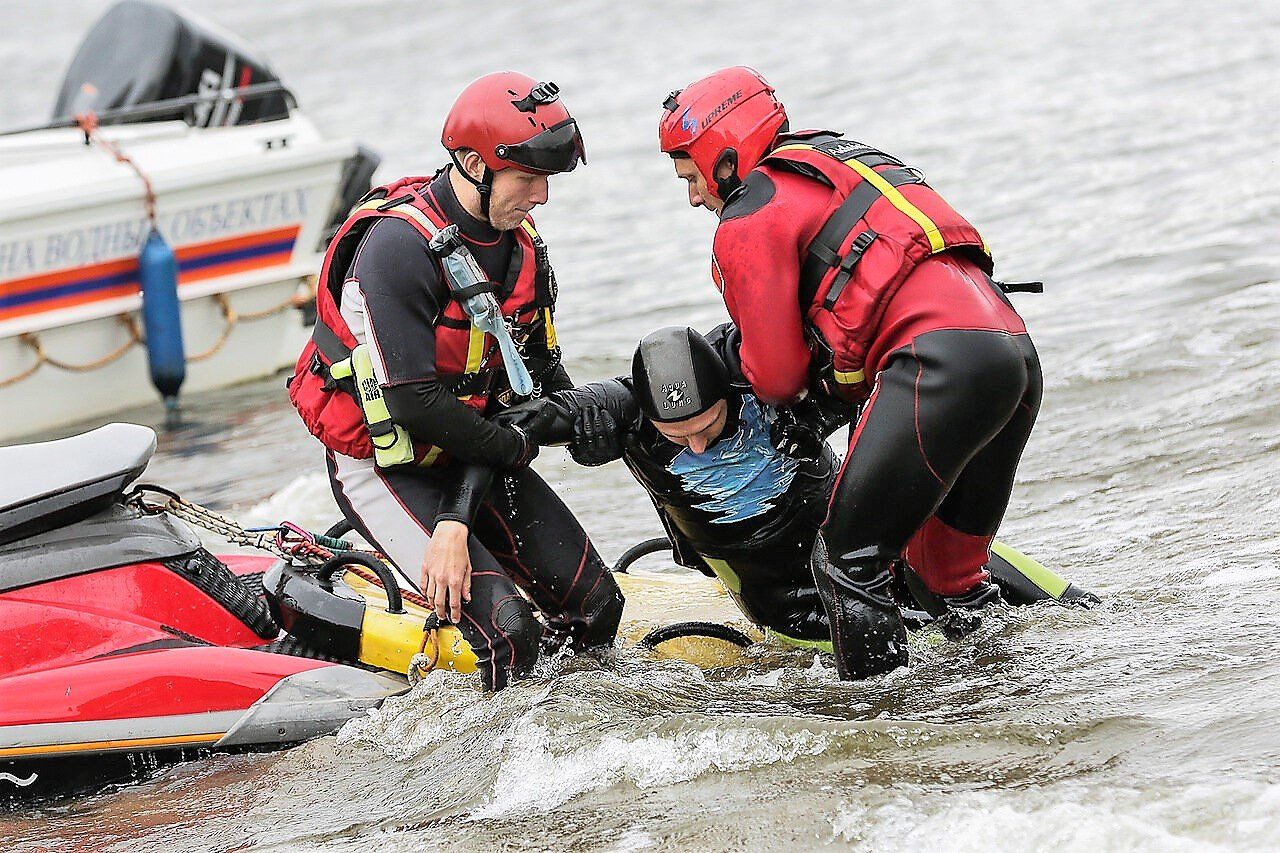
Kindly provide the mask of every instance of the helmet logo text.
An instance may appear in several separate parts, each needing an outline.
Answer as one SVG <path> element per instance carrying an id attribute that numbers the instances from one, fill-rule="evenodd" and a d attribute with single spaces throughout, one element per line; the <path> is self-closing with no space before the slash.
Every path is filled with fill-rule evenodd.
<path id="1" fill-rule="evenodd" d="M 702 129 L 706 129 L 717 117 L 742 98 L 742 90 L 739 89 L 718 105 L 702 119 L 700 125 Z"/>

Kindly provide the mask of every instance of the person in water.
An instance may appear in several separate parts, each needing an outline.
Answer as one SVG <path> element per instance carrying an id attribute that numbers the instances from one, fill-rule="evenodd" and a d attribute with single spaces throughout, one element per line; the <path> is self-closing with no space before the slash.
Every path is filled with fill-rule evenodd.
<path id="1" fill-rule="evenodd" d="M 621 458 L 653 501 L 679 563 L 720 579 L 746 617 L 786 643 L 827 646 L 832 633 L 811 567 L 811 556 L 839 470 L 839 461 L 824 439 L 851 419 L 842 410 L 823 408 L 813 397 L 782 413 L 761 402 L 737 370 L 738 339 L 731 324 L 723 324 L 705 337 L 689 327 L 668 327 L 646 336 L 635 351 L 631 375 L 560 391 L 500 414 L 498 418 L 528 425 L 532 435 L 544 444 L 567 444 L 574 459 L 583 465 L 601 465 Z M 992 578 L 1010 604 L 1093 598 L 1012 550 L 992 561 Z M 909 566 L 897 564 L 891 589 L 895 601 L 911 609 L 916 623 L 944 613 L 946 603 L 924 590 Z"/>
<path id="2" fill-rule="evenodd" d="M 907 664 L 904 623 L 891 593 L 894 562 L 905 556 L 929 590 L 955 608 L 979 607 L 999 594 L 987 581 L 991 542 L 1005 513 L 1019 460 L 1040 406 L 1042 381 L 1038 356 L 1023 322 L 992 275 L 993 265 L 981 235 L 926 184 L 920 171 L 881 151 L 829 131 L 788 132 L 788 115 L 769 84 L 752 69 L 737 67 L 717 72 L 667 96 L 659 123 L 660 149 L 672 157 L 676 176 L 687 182 L 688 202 L 720 217 L 713 244 L 712 277 L 741 336 L 740 362 L 757 398 L 785 409 L 811 396 L 840 401 L 849 413 L 859 411 L 813 556 L 820 593 L 830 620 L 839 673 L 849 679 L 871 676 Z"/>
<path id="3" fill-rule="evenodd" d="M 533 378 L 547 391 L 573 386 L 562 365 L 553 323 L 557 283 L 530 212 L 548 200 L 548 176 L 573 170 L 586 157 L 577 125 L 559 98 L 559 88 L 510 71 L 482 76 L 460 93 L 445 121 L 441 140 L 452 161 L 430 177 L 407 177 L 373 190 L 356 206 L 327 249 L 318 290 L 318 321 L 289 384 L 290 397 L 308 428 L 325 446 L 328 471 L 337 505 L 359 533 L 394 562 L 410 585 L 414 576 L 439 616 L 455 623 L 476 654 L 484 684 L 495 691 L 531 669 L 543 641 L 586 649 L 612 645 L 621 616 L 624 597 L 583 529 L 552 489 L 528 466 L 539 448 L 522 430 L 487 418 L 516 400 L 497 340 L 473 323 L 464 303 L 483 292 L 492 294 Z M 462 293 L 431 242 L 448 226 L 455 226 L 487 282 Z M 501 488 L 488 489 L 489 471 L 501 472 Z"/>

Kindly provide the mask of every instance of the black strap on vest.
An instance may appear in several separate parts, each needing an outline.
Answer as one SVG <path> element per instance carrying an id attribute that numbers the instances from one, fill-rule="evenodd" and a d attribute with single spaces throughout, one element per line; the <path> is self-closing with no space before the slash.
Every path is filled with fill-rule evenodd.
<path id="1" fill-rule="evenodd" d="M 841 247 L 857 225 L 866 215 L 874 203 L 883 196 L 869 181 L 862 180 L 829 218 L 809 245 L 801 270 L 799 291 L 802 307 L 806 308 L 811 304 L 827 271 L 833 267 L 840 270 L 824 303 L 829 311 L 849 280 L 858 261 L 877 235 L 869 229 L 859 234 L 847 253 L 841 254 Z M 879 172 L 880 177 L 895 187 L 910 184 L 924 184 L 924 179 L 920 172 L 907 166 Z M 857 146 L 863 152 L 855 155 L 857 159 L 867 165 L 897 163 L 886 155 L 865 146 Z M 845 146 L 856 144 L 840 141 Z"/>
<path id="2" fill-rule="evenodd" d="M 312 331 L 312 338 L 317 348 L 331 364 L 338 362 L 350 357 L 352 352 L 335 332 L 321 320 L 317 319 Z"/>
<path id="3" fill-rule="evenodd" d="M 456 290 L 450 289 L 450 297 L 459 302 L 463 302 L 476 296 L 487 293 L 492 293 L 496 292 L 498 287 L 496 283 L 489 281 L 484 281 Z"/>
<path id="4" fill-rule="evenodd" d="M 995 283 L 1005 294 L 1014 293 L 1043 293 L 1044 289 L 1044 283 L 1039 281 L 1021 282 L 1009 282 L 995 281 Z"/>

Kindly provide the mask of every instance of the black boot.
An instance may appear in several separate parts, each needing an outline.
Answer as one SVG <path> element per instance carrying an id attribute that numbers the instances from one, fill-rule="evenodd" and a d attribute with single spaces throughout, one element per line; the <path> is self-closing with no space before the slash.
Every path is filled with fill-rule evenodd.
<path id="1" fill-rule="evenodd" d="M 968 592 L 955 596 L 943 596 L 942 600 L 946 606 L 946 612 L 939 618 L 938 622 L 945 636 L 952 640 L 958 640 L 976 631 L 982 625 L 982 618 L 977 611 L 990 604 L 1004 603 L 999 588 L 985 579 Z"/>
<path id="2" fill-rule="evenodd" d="M 838 672 L 843 680 L 862 679 L 885 673 L 908 663 L 907 634 L 899 609 L 893 598 L 891 568 L 898 556 L 873 547 L 847 553 L 833 560 L 829 557 L 823 535 L 818 535 L 812 557 L 812 568 L 832 629 L 832 637 Z"/>

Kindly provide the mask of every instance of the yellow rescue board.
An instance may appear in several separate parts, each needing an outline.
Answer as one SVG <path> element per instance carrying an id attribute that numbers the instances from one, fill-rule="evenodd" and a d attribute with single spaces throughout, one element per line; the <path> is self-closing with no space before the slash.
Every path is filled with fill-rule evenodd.
<path id="1" fill-rule="evenodd" d="M 434 668 L 467 673 L 475 672 L 476 656 L 454 626 L 439 627 L 424 643 L 424 628 L 429 611 L 409 601 L 404 601 L 405 614 L 386 613 L 387 599 L 382 587 L 348 571 L 341 580 L 366 600 L 361 636 L 360 659 L 365 664 L 407 675 L 416 656 L 421 653 Z M 700 576 L 684 575 L 662 577 L 622 574 L 614 575 L 627 599 L 623 638 L 635 642 L 656 625 L 689 620 L 738 621 L 741 616 L 722 587 Z M 740 659 L 741 648 L 713 638 L 687 637 L 666 641 L 652 653 L 659 659 L 682 659 L 704 668 L 732 665 Z"/>

